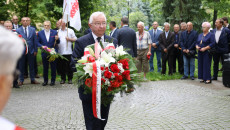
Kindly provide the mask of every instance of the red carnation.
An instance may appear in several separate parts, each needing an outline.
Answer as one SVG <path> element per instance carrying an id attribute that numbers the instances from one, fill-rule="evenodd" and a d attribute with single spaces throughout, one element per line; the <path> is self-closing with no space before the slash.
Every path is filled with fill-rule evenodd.
<path id="1" fill-rule="evenodd" d="M 109 92 L 113 90 L 113 88 L 112 87 L 108 87 L 107 91 Z"/>
<path id="2" fill-rule="evenodd" d="M 93 87 L 91 86 L 93 85 L 92 78 L 87 78 L 85 82 L 85 85 L 89 87 Z"/>
<path id="3" fill-rule="evenodd" d="M 103 78 L 101 78 L 101 84 L 104 84 L 106 80 Z"/>
<path id="4" fill-rule="evenodd" d="M 116 88 L 120 87 L 123 83 L 124 82 L 119 82 L 115 80 L 114 81 L 110 81 L 110 83 L 111 87 Z"/>
<path id="5" fill-rule="evenodd" d="M 124 69 L 129 69 L 129 64 L 128 63 L 129 59 L 122 59 L 119 61 L 117 62 L 122 64 Z"/>
<path id="6" fill-rule="evenodd" d="M 92 56 L 90 56 L 86 59 L 90 62 L 94 62 L 95 60 L 96 59 Z"/>
<path id="7" fill-rule="evenodd" d="M 105 78 L 106 78 L 110 79 L 112 75 L 112 73 L 108 71 L 105 71 L 104 74 Z"/>
<path id="8" fill-rule="evenodd" d="M 130 78 L 130 71 L 129 70 L 125 70 L 122 74 L 123 77 L 128 80 L 132 80 Z"/>
<path id="9" fill-rule="evenodd" d="M 21 38 L 22 38 L 22 35 L 19 34 L 18 36 Z"/>
<path id="10" fill-rule="evenodd" d="M 120 71 L 117 65 L 118 64 L 112 64 L 110 67 L 111 71 L 115 73 L 119 73 Z"/>
<path id="11" fill-rule="evenodd" d="M 107 71 L 109 71 L 109 68 L 107 67 L 104 69 Z"/>
<path id="12" fill-rule="evenodd" d="M 120 82 L 124 81 L 123 80 L 122 76 L 117 73 L 114 73 L 115 79 L 116 80 Z"/>
<path id="13" fill-rule="evenodd" d="M 101 67 L 101 71 L 104 71 L 106 69 L 103 67 Z"/>

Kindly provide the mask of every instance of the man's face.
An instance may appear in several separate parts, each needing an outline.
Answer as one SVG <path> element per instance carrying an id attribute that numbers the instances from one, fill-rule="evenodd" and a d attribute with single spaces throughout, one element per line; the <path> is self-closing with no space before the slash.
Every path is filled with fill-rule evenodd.
<path id="1" fill-rule="evenodd" d="M 181 26 L 181 30 L 184 31 L 187 29 L 187 25 L 186 24 L 182 24 Z"/>
<path id="2" fill-rule="evenodd" d="M 139 32 L 143 32 L 144 27 L 140 24 L 137 24 L 137 28 Z"/>
<path id="3" fill-rule="evenodd" d="M 103 36 L 106 30 L 106 20 L 104 16 L 102 15 L 97 16 L 99 17 L 94 17 L 93 20 L 94 21 L 90 24 L 89 24 L 92 31 L 95 35 L 99 37 Z"/>
<path id="4" fill-rule="evenodd" d="M 193 24 L 192 23 L 188 23 L 187 26 L 187 30 L 190 31 L 193 29 Z"/>
<path id="5" fill-rule="evenodd" d="M 227 26 L 228 25 L 227 21 L 224 21 L 224 25 Z"/>
<path id="6" fill-rule="evenodd" d="M 215 25 L 217 28 L 221 28 L 222 26 L 221 22 L 219 21 L 221 20 L 217 20 L 215 21 Z"/>
<path id="7" fill-rule="evenodd" d="M 15 24 L 18 24 L 18 20 L 19 21 L 17 16 L 13 16 L 12 22 Z"/>
<path id="8" fill-rule="evenodd" d="M 109 26 L 110 30 L 113 30 L 113 27 L 110 23 Z"/>
<path id="9" fill-rule="evenodd" d="M 169 25 L 165 25 L 164 28 L 166 32 L 168 32 L 170 28 Z"/>
<path id="10" fill-rule="evenodd" d="M 12 23 L 4 23 L 4 27 L 8 30 L 12 30 L 13 26 L 12 27 Z"/>
<path id="11" fill-rule="evenodd" d="M 31 22 L 30 18 L 27 18 L 27 22 L 28 26 L 32 23 Z"/>
<path id="12" fill-rule="evenodd" d="M 12 74 L 9 74 L 5 75 L 0 75 L 0 113 L 1 113 L 8 100 L 10 96 L 12 83 L 13 82 L 13 78 Z"/>
<path id="13" fill-rule="evenodd" d="M 153 29 L 157 29 L 158 25 L 157 21 L 156 23 L 155 21 L 153 24 Z"/>
<path id="14" fill-rule="evenodd" d="M 21 22 L 24 27 L 28 26 L 28 22 L 27 18 L 22 18 Z"/>
<path id="15" fill-rule="evenodd" d="M 4 25 L 4 21 L 0 21 L 0 24 L 3 25 Z"/>
<path id="16" fill-rule="evenodd" d="M 44 29 L 47 31 L 49 31 L 51 27 L 49 22 L 44 22 Z"/>
<path id="17" fill-rule="evenodd" d="M 56 28 L 59 28 L 60 26 L 60 22 L 57 22 L 56 24 Z"/>
<path id="18" fill-rule="evenodd" d="M 175 25 L 174 28 L 174 32 L 177 32 L 175 33 L 179 32 L 180 28 L 179 29 L 179 25 Z"/>

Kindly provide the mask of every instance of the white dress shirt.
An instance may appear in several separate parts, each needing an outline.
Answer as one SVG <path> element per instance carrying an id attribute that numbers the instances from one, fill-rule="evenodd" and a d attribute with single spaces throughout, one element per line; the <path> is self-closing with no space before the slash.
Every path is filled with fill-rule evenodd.
<path id="1" fill-rule="evenodd" d="M 68 47 L 67 44 L 67 39 L 66 41 L 67 33 L 67 27 L 65 30 L 59 29 L 59 31 L 58 36 L 60 40 L 60 44 L 58 44 L 59 50 L 58 48 L 58 53 L 62 55 L 71 55 L 72 53 L 72 42 L 70 41 L 68 41 Z M 72 29 L 68 28 L 68 37 L 71 38 L 77 39 L 77 37 L 75 35 L 74 31 Z"/>
<path id="2" fill-rule="evenodd" d="M 17 25 L 15 24 L 13 24 L 14 28 L 14 29 L 18 29 L 19 27 L 18 23 Z"/>
<path id="3" fill-rule="evenodd" d="M 219 42 L 219 38 L 221 34 L 223 27 L 219 30 L 216 29 L 215 37 L 216 41 L 217 44 Z"/>
<path id="4" fill-rule="evenodd" d="M 100 42 L 97 40 L 98 36 L 97 36 L 92 32 L 93 37 L 95 41 L 96 42 Z M 104 42 L 104 35 L 102 36 L 100 41 L 103 42 Z"/>
<path id="5" fill-rule="evenodd" d="M 49 42 L 50 32 L 50 30 L 46 31 L 47 30 L 44 30 L 47 41 L 48 42 Z"/>

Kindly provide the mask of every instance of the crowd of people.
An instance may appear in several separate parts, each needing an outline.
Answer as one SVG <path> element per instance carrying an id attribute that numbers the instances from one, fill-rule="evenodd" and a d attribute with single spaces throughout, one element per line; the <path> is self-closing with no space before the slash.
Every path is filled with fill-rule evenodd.
<path id="1" fill-rule="evenodd" d="M 144 71 L 144 79 L 146 79 L 146 73 L 154 71 L 153 61 L 154 55 L 156 52 L 157 60 L 157 71 L 164 75 L 166 74 L 166 64 L 168 61 L 168 74 L 173 75 L 176 71 L 176 62 L 178 62 L 178 72 L 184 76 L 180 79 L 187 79 L 189 76 L 194 81 L 195 61 L 196 54 L 198 50 L 198 77 L 201 83 L 211 84 L 212 80 L 217 80 L 219 68 L 219 62 L 223 62 L 223 55 L 230 52 L 230 44 L 230 26 L 227 18 L 217 19 L 215 23 L 216 27 L 214 30 L 210 31 L 211 25 L 209 22 L 203 22 L 202 27 L 202 33 L 198 34 L 193 28 L 193 24 L 192 22 L 177 24 L 173 25 L 173 31 L 170 31 L 171 24 L 167 22 L 164 23 L 164 31 L 159 28 L 158 22 L 153 22 L 153 29 L 148 31 L 144 30 L 145 25 L 141 21 L 137 23 L 137 33 L 129 27 L 129 20 L 126 16 L 121 19 L 121 27 L 119 30 L 116 26 L 116 22 L 111 21 L 109 25 L 111 30 L 110 36 L 105 35 L 106 27 L 106 15 L 102 12 L 95 12 L 90 16 L 89 23 L 89 29 L 85 30 L 85 35 L 77 39 L 73 30 L 66 27 L 66 23 L 61 18 L 56 24 L 56 29 L 51 29 L 51 21 L 43 21 L 44 28 L 42 31 L 36 32 L 36 28 L 30 25 L 30 18 L 26 17 L 21 18 L 21 25 L 18 24 L 18 16 L 13 16 L 12 21 L 8 20 L 3 23 L 4 28 L 0 26 L 0 69 L 0 112 L 2 111 L 9 97 L 10 91 L 10 85 L 14 79 L 13 87 L 18 88 L 22 85 L 26 76 L 27 66 L 29 66 L 29 71 L 31 84 L 40 84 L 35 80 L 37 73 L 37 68 L 36 58 L 39 46 L 41 48 L 48 47 L 55 48 L 58 53 L 68 60 L 57 59 L 57 61 L 49 62 L 47 58 L 49 56 L 45 53 L 41 52 L 43 67 L 43 75 L 44 81 L 42 85 L 45 86 L 48 84 L 48 74 L 49 64 L 51 67 L 51 86 L 55 85 L 56 73 L 61 74 L 61 84 L 66 83 L 66 76 L 68 79 L 68 83 L 72 85 L 73 72 L 77 72 L 75 65 L 78 59 L 80 59 L 84 54 L 85 47 L 96 42 L 103 42 L 107 40 L 111 41 L 113 39 L 114 46 L 121 45 L 127 49 L 129 54 L 136 59 L 136 66 L 139 73 Z M 101 110 L 103 120 L 99 120 L 93 116 L 92 103 L 92 94 L 84 94 L 84 86 L 80 86 L 78 91 L 82 104 L 84 114 L 86 129 L 104 129 L 108 119 L 110 104 L 106 106 L 102 105 Z M 17 126 L 0 117 L 0 122 L 7 125 L 0 125 L 0 128 L 4 128 L 9 127 L 17 129 L 22 129 Z M 27 47 L 25 43 L 23 48 L 22 40 L 12 32 L 16 32 L 19 35 L 27 42 Z M 213 58 L 214 64 L 213 69 L 215 74 L 211 78 L 211 64 Z M 16 68 L 20 70 L 20 75 L 18 78 Z M 73 48 L 73 42 L 75 42 L 75 46 Z"/>
<path id="2" fill-rule="evenodd" d="M 205 21 L 202 25 L 202 31 L 204 32 L 199 35 L 193 28 L 193 24 L 192 22 L 176 24 L 173 27 L 173 31 L 170 32 L 171 24 L 167 22 L 163 24 L 164 29 L 159 28 L 158 22 L 154 21 L 152 25 L 152 29 L 146 32 L 144 23 L 140 21 L 137 24 L 138 31 L 136 32 L 128 26 L 129 24 L 129 20 L 126 16 L 121 19 L 121 27 L 118 29 L 115 21 L 111 21 L 109 25 L 111 32 L 108 34 L 113 38 L 118 40 L 118 45 L 122 45 L 128 49 L 128 53 L 134 57 L 137 61 L 136 66 L 139 73 L 144 71 L 144 78 L 146 81 L 146 73 L 155 71 L 154 64 L 154 57 L 156 53 L 157 71 L 163 75 L 166 75 L 166 68 L 168 68 L 168 74 L 172 75 L 177 72 L 177 65 L 178 67 L 178 72 L 183 75 L 181 79 L 186 79 L 190 77 L 194 81 L 195 61 L 196 55 L 198 50 L 198 78 L 202 80 L 199 82 L 211 83 L 212 80 L 217 80 L 219 68 L 219 62 L 223 63 L 223 55 L 229 52 L 230 34 L 227 16 L 221 19 L 217 19 L 215 23 L 216 29 L 210 31 L 211 24 Z M 51 29 L 51 21 L 43 21 L 44 30 L 37 32 L 35 26 L 31 26 L 31 19 L 28 17 L 21 18 L 21 25 L 19 25 L 19 18 L 14 15 L 11 20 L 3 21 L 1 22 L 6 29 L 21 35 L 27 41 L 28 49 L 24 50 L 23 54 L 19 60 L 17 65 L 17 69 L 20 70 L 20 76 L 14 80 L 13 87 L 18 88 L 24 83 L 24 79 L 30 77 L 31 84 L 40 84 L 34 79 L 39 77 L 38 73 L 37 56 L 38 48 L 46 47 L 53 48 L 68 60 L 58 59 L 50 63 L 47 58 L 49 54 L 43 53 L 41 54 L 43 67 L 43 75 L 44 81 L 41 85 L 46 86 L 48 83 L 48 71 L 50 65 L 51 71 L 51 79 L 50 84 L 51 86 L 55 85 L 56 77 L 56 73 L 61 75 L 61 79 L 60 84 L 64 84 L 67 80 L 68 84 L 72 84 L 73 74 L 73 68 L 71 68 L 71 56 L 73 52 L 73 43 L 78 39 L 72 29 L 66 27 L 66 23 L 61 19 L 56 22 L 56 29 Z M 211 77 L 211 64 L 213 58 L 214 64 L 213 68 L 214 72 L 213 77 Z M 85 35 L 92 33 L 91 27 L 85 31 Z"/>

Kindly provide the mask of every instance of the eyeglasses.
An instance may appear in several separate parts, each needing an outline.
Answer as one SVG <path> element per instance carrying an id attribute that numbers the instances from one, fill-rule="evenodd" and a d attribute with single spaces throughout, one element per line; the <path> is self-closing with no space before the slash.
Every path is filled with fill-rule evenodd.
<path id="1" fill-rule="evenodd" d="M 106 26 L 106 23 L 104 22 L 102 23 L 92 23 L 96 26 L 99 27 L 100 26 L 104 26 L 102 27 Z"/>

